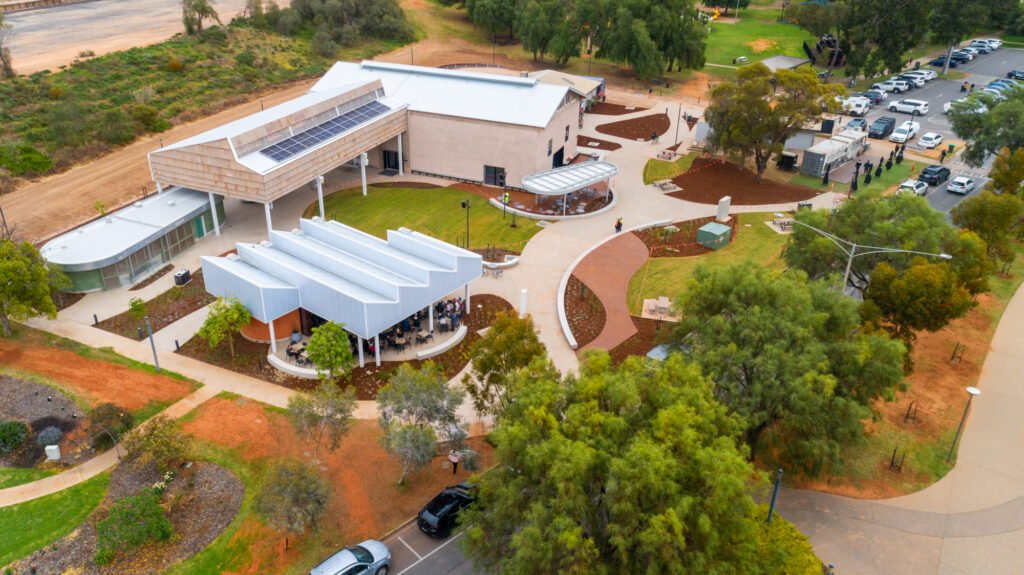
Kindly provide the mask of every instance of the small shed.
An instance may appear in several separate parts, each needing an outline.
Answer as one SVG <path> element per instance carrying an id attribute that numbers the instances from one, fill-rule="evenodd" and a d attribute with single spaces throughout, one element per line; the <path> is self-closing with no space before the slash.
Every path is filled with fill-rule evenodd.
<path id="1" fill-rule="evenodd" d="M 698 229 L 697 238 L 697 243 L 705 247 L 716 250 L 729 244 L 731 237 L 731 227 L 717 222 L 711 222 Z"/>

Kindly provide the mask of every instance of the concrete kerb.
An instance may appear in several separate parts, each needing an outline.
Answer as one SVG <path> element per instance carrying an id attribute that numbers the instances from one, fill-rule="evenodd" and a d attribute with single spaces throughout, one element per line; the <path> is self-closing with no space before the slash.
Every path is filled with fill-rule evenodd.
<path id="1" fill-rule="evenodd" d="M 619 233 L 614 233 L 588 248 L 574 259 L 561 278 L 557 294 L 557 311 L 560 325 L 567 341 L 572 349 L 578 349 L 578 345 L 568 323 L 564 300 L 569 279 L 580 262 L 596 249 L 624 233 L 629 233 L 671 224 L 674 220 L 672 219 L 658 220 L 626 229 Z"/>
<path id="2" fill-rule="evenodd" d="M 503 209 L 529 219 L 540 220 L 565 221 L 572 220 L 580 220 L 604 214 L 614 208 L 618 202 L 618 193 L 611 191 L 611 202 L 606 206 L 596 211 L 582 214 L 551 215 L 545 214 L 539 214 L 517 209 L 511 206 L 505 206 L 496 198 L 489 198 L 490 204 L 499 210 Z"/>

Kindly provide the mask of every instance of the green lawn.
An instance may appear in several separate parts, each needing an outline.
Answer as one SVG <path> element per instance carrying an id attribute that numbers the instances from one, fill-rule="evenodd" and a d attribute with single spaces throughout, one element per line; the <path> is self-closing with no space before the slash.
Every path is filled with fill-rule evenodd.
<path id="1" fill-rule="evenodd" d="M 643 176 L 644 183 L 648 184 L 658 181 L 672 178 L 689 170 L 697 155 L 690 153 L 679 157 L 673 161 L 664 161 L 656 159 L 649 160 L 645 166 Z"/>
<path id="2" fill-rule="evenodd" d="M 635 273 L 630 282 L 627 295 L 631 313 L 638 316 L 642 313 L 642 300 L 664 296 L 673 299 L 683 291 L 696 266 L 700 264 L 723 266 L 750 260 L 774 269 L 785 268 L 780 253 L 789 236 L 778 234 L 762 222 L 774 219 L 771 213 L 745 213 L 739 215 L 740 225 L 736 240 L 718 251 L 698 256 L 671 258 L 652 258 Z"/>
<path id="3" fill-rule="evenodd" d="M 0 489 L 8 488 L 38 480 L 47 477 L 56 473 L 55 471 L 34 469 L 16 468 L 8 468 L 4 467 L 0 469 Z"/>
<path id="4" fill-rule="evenodd" d="M 13 506 L 0 508 L 0 561 L 1 566 L 22 558 L 66 535 L 78 526 L 105 497 L 110 474 L 103 473 L 78 485 L 54 494 Z"/>
<path id="5" fill-rule="evenodd" d="M 750 63 L 777 55 L 804 57 L 802 42 L 811 38 L 809 33 L 795 25 L 778 23 L 779 12 L 775 10 L 746 10 L 741 12 L 741 18 L 739 24 L 713 23 L 709 36 L 705 53 L 709 63 L 731 65 L 734 58 L 746 55 Z M 757 46 L 751 45 L 760 41 L 766 41 L 765 45 Z M 704 71 L 714 70 L 711 66 Z"/>
<path id="6" fill-rule="evenodd" d="M 383 238 L 387 230 L 405 227 L 459 245 L 465 244 L 466 226 L 466 212 L 461 206 L 462 201 L 470 201 L 470 247 L 477 248 L 492 246 L 519 252 L 534 234 L 541 230 L 536 221 L 517 217 L 517 228 L 511 228 L 511 214 L 503 220 L 502 211 L 489 205 L 484 198 L 464 191 L 450 188 L 422 189 L 398 188 L 379 188 L 370 186 L 367 197 L 361 196 L 361 189 L 357 187 L 336 192 L 325 198 L 326 216 Z"/>
<path id="7" fill-rule="evenodd" d="M 910 161 L 905 161 L 898 165 L 894 163 L 891 170 L 883 170 L 881 177 L 877 178 L 873 177 L 871 183 L 863 186 L 863 172 L 860 178 L 859 187 L 857 193 L 863 193 L 868 191 L 881 192 L 894 188 L 904 181 L 912 178 L 911 171 L 913 165 L 915 174 L 919 174 L 926 164 Z M 829 189 L 832 184 L 823 185 L 820 178 L 797 174 L 792 174 L 788 180 L 790 183 L 823 190 Z M 849 188 L 849 184 L 842 184 L 836 183 L 833 191 L 844 194 Z M 870 150 L 864 154 L 863 158 L 877 161 L 881 153 L 877 156 Z"/>

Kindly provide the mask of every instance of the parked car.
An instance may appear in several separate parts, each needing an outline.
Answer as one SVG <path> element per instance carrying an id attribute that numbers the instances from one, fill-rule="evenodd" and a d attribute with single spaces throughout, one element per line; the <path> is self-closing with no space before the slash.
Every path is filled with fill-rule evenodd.
<path id="1" fill-rule="evenodd" d="M 892 79 L 873 84 L 871 89 L 876 89 L 888 92 L 901 93 L 911 89 L 910 85 L 906 80 Z"/>
<path id="2" fill-rule="evenodd" d="M 950 170 L 944 166 L 938 165 L 931 165 L 924 168 L 919 175 L 917 179 L 932 185 L 938 185 L 948 180 L 951 174 Z"/>
<path id="3" fill-rule="evenodd" d="M 911 114 L 915 116 L 927 114 L 929 110 L 928 103 L 921 100 L 905 99 L 890 103 L 887 109 L 891 112 L 899 112 Z"/>
<path id="4" fill-rule="evenodd" d="M 929 132 L 918 138 L 918 145 L 927 149 L 934 149 L 943 142 L 943 138 L 940 134 L 933 132 Z"/>
<path id="5" fill-rule="evenodd" d="M 881 98 L 877 97 L 875 93 L 866 91 L 864 92 L 857 92 L 850 95 L 850 98 L 857 98 L 866 100 L 870 105 L 874 105 L 880 102 Z"/>
<path id="6" fill-rule="evenodd" d="M 988 54 L 994 50 L 988 43 L 979 41 L 974 41 L 967 46 L 976 50 L 982 54 Z"/>
<path id="7" fill-rule="evenodd" d="M 908 82 L 914 88 L 918 87 L 922 87 L 926 84 L 924 78 L 917 75 L 909 74 L 901 74 L 891 79 L 898 80 L 904 80 Z"/>
<path id="8" fill-rule="evenodd" d="M 1012 79 L 1020 80 L 1024 80 L 1024 69 L 1015 69 L 1007 72 L 1006 77 Z"/>
<path id="9" fill-rule="evenodd" d="M 995 90 L 1001 93 L 1011 89 L 1011 85 L 998 82 L 993 82 L 987 85 L 986 85 L 985 89 Z"/>
<path id="10" fill-rule="evenodd" d="M 998 101 L 1002 101 L 1006 100 L 1006 97 L 1001 90 L 989 87 L 985 87 L 981 92 L 982 93 L 991 95 L 994 99 Z"/>
<path id="11" fill-rule="evenodd" d="M 965 61 L 968 62 L 973 60 L 975 56 L 969 52 L 962 50 L 954 50 L 951 56 L 954 58 L 959 57 Z"/>
<path id="12" fill-rule="evenodd" d="M 475 503 L 475 487 L 468 483 L 462 483 L 457 485 L 448 487 L 430 501 L 419 513 L 417 517 L 417 524 L 422 531 L 431 537 L 444 538 L 449 536 L 456 525 L 457 516 L 461 510 Z"/>
<path id="13" fill-rule="evenodd" d="M 994 51 L 1000 48 L 1002 44 L 1002 41 L 998 39 L 988 38 L 983 38 L 981 39 L 977 39 L 973 42 L 983 42 L 988 44 Z"/>
<path id="14" fill-rule="evenodd" d="M 948 114 L 955 102 L 971 102 L 973 106 L 964 106 L 964 111 L 972 111 L 978 113 L 984 113 L 988 111 L 988 108 L 982 103 L 970 98 L 961 98 L 947 102 L 943 106 L 943 112 Z"/>
<path id="15" fill-rule="evenodd" d="M 957 51 L 963 52 L 968 54 L 972 56 L 972 57 L 976 57 L 980 55 L 980 51 L 979 51 L 973 47 L 968 45 L 960 48 Z"/>
<path id="16" fill-rule="evenodd" d="M 866 115 L 870 108 L 869 101 L 865 98 L 856 98 L 852 97 L 840 101 L 840 112 L 853 116 L 858 116 L 862 117 Z"/>
<path id="17" fill-rule="evenodd" d="M 962 176 L 957 176 L 950 181 L 947 187 L 947 192 L 956 193 L 964 195 L 968 194 L 974 190 L 976 186 L 976 182 L 972 179 Z"/>
<path id="18" fill-rule="evenodd" d="M 897 194 L 906 193 L 912 193 L 919 196 L 923 196 L 926 195 L 928 187 L 926 183 L 915 179 L 909 179 L 901 184 L 896 191 Z"/>
<path id="19" fill-rule="evenodd" d="M 908 142 L 916 136 L 920 129 L 920 125 L 918 122 L 906 121 L 893 131 L 889 138 L 890 142 L 901 143 Z"/>
<path id="20" fill-rule="evenodd" d="M 861 117 L 862 118 L 853 118 L 845 125 L 845 129 L 850 130 L 863 131 L 867 131 L 867 123 L 866 119 Z"/>
<path id="21" fill-rule="evenodd" d="M 884 138 L 892 132 L 896 124 L 896 118 L 888 116 L 884 116 L 875 120 L 869 127 L 868 132 L 868 136 L 872 138 Z"/>
<path id="22" fill-rule="evenodd" d="M 391 565 L 391 555 L 386 545 L 380 541 L 372 540 L 367 540 L 355 546 L 345 548 L 330 557 L 312 569 L 309 575 L 352 575 L 356 574 L 375 575 L 387 575 Z"/>
<path id="23" fill-rule="evenodd" d="M 946 65 L 946 56 L 942 56 L 928 62 L 929 65 L 940 68 Z M 950 58 L 948 68 L 954 68 L 959 67 L 960 61 L 955 59 Z"/>
<path id="24" fill-rule="evenodd" d="M 926 82 L 933 80 L 937 78 L 937 74 L 935 71 L 926 69 L 920 69 L 918 70 L 909 71 L 903 74 L 906 75 L 910 75 L 919 76 L 923 78 Z"/>
<path id="25" fill-rule="evenodd" d="M 872 89 L 859 93 L 861 95 L 870 99 L 876 104 L 881 102 L 887 99 L 888 95 L 885 91 Z"/>

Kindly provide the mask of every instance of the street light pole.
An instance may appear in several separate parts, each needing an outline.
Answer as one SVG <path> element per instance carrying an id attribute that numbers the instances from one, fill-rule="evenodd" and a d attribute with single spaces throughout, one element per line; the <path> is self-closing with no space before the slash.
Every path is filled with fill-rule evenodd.
<path id="1" fill-rule="evenodd" d="M 783 469 L 779 468 L 777 471 L 777 476 L 774 485 L 774 487 L 767 518 L 767 524 L 770 525 L 773 515 L 780 486 Z"/>
<path id="2" fill-rule="evenodd" d="M 962 417 L 959 424 L 953 441 L 945 462 L 949 463 L 954 451 L 961 433 L 973 399 L 973 397 L 981 394 L 981 390 L 973 386 L 965 388 L 969 395 Z"/>
<path id="3" fill-rule="evenodd" d="M 466 250 L 470 249 L 470 238 L 469 234 L 470 228 L 470 200 L 467 199 L 461 202 L 461 206 L 466 210 Z"/>
<path id="4" fill-rule="evenodd" d="M 149 316 L 145 316 L 144 319 L 153 355 L 155 368 L 157 373 L 161 373 L 157 352 L 155 348 L 155 344 L 151 325 Z"/>

